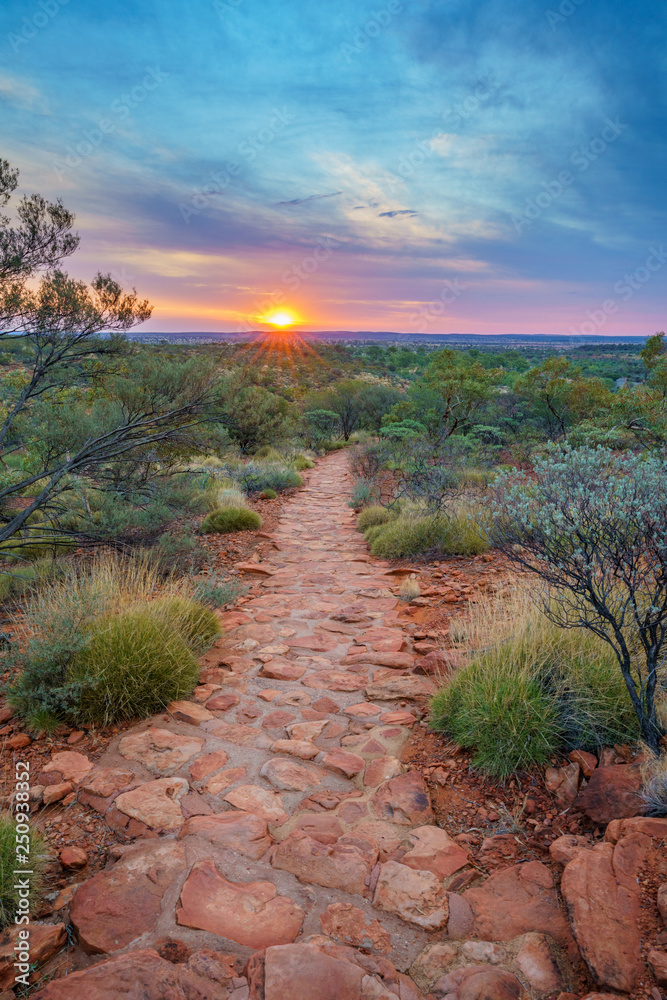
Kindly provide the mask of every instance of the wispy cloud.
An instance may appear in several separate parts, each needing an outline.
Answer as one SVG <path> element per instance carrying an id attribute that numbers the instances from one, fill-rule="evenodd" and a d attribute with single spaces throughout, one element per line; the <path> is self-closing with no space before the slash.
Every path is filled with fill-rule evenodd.
<path id="1" fill-rule="evenodd" d="M 298 198 L 286 201 L 281 201 L 276 203 L 276 207 L 292 206 L 296 206 L 315 201 L 336 197 L 342 195 L 343 191 L 337 191 L 332 193 L 311 195 L 304 198 Z"/>
<path id="2" fill-rule="evenodd" d="M 398 216 L 415 216 L 419 214 L 417 211 L 404 209 L 402 210 L 395 210 L 387 211 L 379 213 L 378 217 L 385 217 L 394 218 Z"/>

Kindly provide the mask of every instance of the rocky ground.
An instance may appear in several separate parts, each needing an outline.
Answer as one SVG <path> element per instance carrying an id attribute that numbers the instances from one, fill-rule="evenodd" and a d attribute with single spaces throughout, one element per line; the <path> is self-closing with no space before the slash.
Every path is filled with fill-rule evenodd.
<path id="1" fill-rule="evenodd" d="M 495 555 L 420 567 L 422 597 L 407 607 L 396 598 L 401 579 L 409 569 L 370 558 L 347 503 L 350 483 L 344 454 L 333 453 L 311 472 L 306 486 L 282 506 L 260 545 L 235 566 L 252 588 L 233 610 L 221 614 L 225 635 L 202 660 L 201 682 L 191 700 L 172 704 L 164 714 L 90 744 L 92 734 L 72 735 L 37 760 L 34 797 L 45 804 L 42 822 L 57 823 L 64 887 L 46 903 L 32 932 L 34 996 L 43 1000 L 115 998 L 186 1000 L 537 1000 L 611 994 L 659 998 L 667 984 L 667 820 L 640 816 L 637 766 L 628 747 L 611 748 L 598 758 L 576 752 L 538 777 L 517 778 L 502 788 L 471 775 L 468 755 L 427 731 L 422 719 L 437 678 L 455 667 L 460 656 L 448 640 L 448 617 L 491 589 L 507 587 L 506 568 Z M 0 990 L 12 986 L 14 931 L 0 939 Z M 10 741 L 22 736 L 8 720 Z"/>

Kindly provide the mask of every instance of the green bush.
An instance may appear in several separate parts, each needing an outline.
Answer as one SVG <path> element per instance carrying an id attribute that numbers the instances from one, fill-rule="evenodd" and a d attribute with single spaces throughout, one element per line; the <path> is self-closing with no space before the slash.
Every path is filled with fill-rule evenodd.
<path id="1" fill-rule="evenodd" d="M 313 468 L 316 464 L 314 462 L 303 455 L 297 455 L 292 463 L 293 467 L 298 471 L 302 471 Z"/>
<path id="2" fill-rule="evenodd" d="M 480 608 L 472 612 L 472 631 L 477 631 L 475 646 L 484 650 L 457 672 L 431 703 L 431 727 L 444 732 L 462 746 L 474 750 L 473 765 L 501 779 L 516 771 L 547 764 L 554 755 L 577 748 L 595 751 L 601 746 L 636 739 L 639 729 L 614 653 L 602 640 L 581 630 L 561 630 L 530 604 L 525 594 L 520 593 L 506 603 L 499 620 L 491 610 Z"/>
<path id="3" fill-rule="evenodd" d="M 385 524 L 391 519 L 391 513 L 385 508 L 378 505 L 372 505 L 364 508 L 359 515 L 357 519 L 357 529 L 363 533 L 372 527 Z"/>
<path id="4" fill-rule="evenodd" d="M 449 555 L 473 555 L 486 551 L 489 546 L 472 519 L 465 514 L 449 516 L 444 515 L 432 515 L 420 516 L 408 513 L 392 519 L 367 531 L 366 538 L 370 546 L 372 554 L 381 558 L 394 559 L 418 555 L 431 551 Z"/>
<path id="5" fill-rule="evenodd" d="M 263 499 L 273 499 L 277 498 L 278 493 L 274 490 L 270 488 L 263 491 L 259 496 Z"/>
<path id="6" fill-rule="evenodd" d="M 17 867 L 16 842 L 16 821 L 13 815 L 7 812 L 0 812 L 0 928 L 13 924 L 15 915 L 18 909 L 19 899 L 17 880 L 14 872 Z M 24 868 L 32 871 L 32 875 L 26 876 L 29 880 L 31 911 L 35 912 L 35 905 L 43 886 L 43 877 L 46 861 L 46 847 L 42 837 L 31 825 L 30 834 L 29 856 L 30 864 Z"/>
<path id="7" fill-rule="evenodd" d="M 227 533 L 245 530 L 256 530 L 262 527 L 262 519 L 258 513 L 248 508 L 231 506 L 222 508 L 209 514 L 202 523 L 201 528 L 202 533 Z"/>
<path id="8" fill-rule="evenodd" d="M 215 613 L 190 597 L 182 585 L 173 581 L 161 582 L 157 571 L 144 562 L 139 564 L 101 559 L 89 569 L 42 588 L 26 608 L 26 619 L 31 635 L 23 650 L 14 650 L 15 676 L 8 686 L 8 701 L 33 729 L 52 728 L 53 724 L 104 724 L 123 719 L 150 716 L 175 699 L 186 697 L 198 681 L 197 655 L 209 646 L 221 632 Z"/>
<path id="9" fill-rule="evenodd" d="M 351 499 L 349 502 L 349 506 L 354 508 L 365 507 L 377 502 L 380 498 L 380 492 L 378 487 L 374 481 L 363 477 L 356 480 L 353 485 Z"/>
<path id="10" fill-rule="evenodd" d="M 264 445 L 253 452 L 254 457 L 260 459 L 267 459 L 271 461 L 276 461 L 280 462 L 283 460 L 283 456 L 271 445 Z"/>
<path id="11" fill-rule="evenodd" d="M 269 462 L 249 461 L 230 470 L 231 474 L 246 493 L 261 492 L 266 489 L 273 489 L 279 492 L 302 485 L 303 481 L 294 468 L 288 465 Z"/>
<path id="12" fill-rule="evenodd" d="M 160 537 L 153 549 L 149 550 L 149 556 L 162 573 L 191 573 L 199 570 L 210 562 L 212 556 L 202 543 L 200 539 L 190 532 L 183 531 L 173 533 L 167 532 Z"/>
<path id="13" fill-rule="evenodd" d="M 324 440 L 319 442 L 319 447 L 326 452 L 328 452 L 340 450 L 346 447 L 346 442 L 339 440 Z"/>
<path id="14" fill-rule="evenodd" d="M 216 608 L 232 602 L 247 592 L 248 588 L 237 579 L 229 577 L 223 577 L 218 574 L 212 574 L 207 577 L 193 582 L 193 590 L 195 599 L 203 604 Z"/>

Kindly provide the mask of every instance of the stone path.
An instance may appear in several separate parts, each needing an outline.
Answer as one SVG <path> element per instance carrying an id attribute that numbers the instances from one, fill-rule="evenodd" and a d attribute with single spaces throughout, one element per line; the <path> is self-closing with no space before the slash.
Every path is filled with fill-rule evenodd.
<path id="1" fill-rule="evenodd" d="M 400 754 L 433 688 L 398 621 L 397 579 L 386 564 L 370 558 L 347 502 L 350 484 L 345 455 L 334 454 L 313 469 L 307 486 L 284 506 L 269 559 L 251 568 L 260 593 L 222 618 L 226 634 L 203 660 L 201 683 L 191 700 L 171 705 L 168 712 L 121 735 L 95 767 L 76 752 L 57 755 L 51 763 L 53 781 L 74 781 L 80 799 L 133 841 L 117 850 L 115 864 L 81 884 L 68 905 L 71 922 L 91 968 L 52 983 L 36 995 L 44 1000 L 108 997 L 167 998 L 171 1000 L 416 1000 L 423 996 L 517 998 L 526 992 L 536 999 L 571 988 L 575 945 L 547 867 L 535 861 L 496 874 L 481 885 L 464 847 L 435 825 L 428 791 L 419 772 L 404 770 Z"/>

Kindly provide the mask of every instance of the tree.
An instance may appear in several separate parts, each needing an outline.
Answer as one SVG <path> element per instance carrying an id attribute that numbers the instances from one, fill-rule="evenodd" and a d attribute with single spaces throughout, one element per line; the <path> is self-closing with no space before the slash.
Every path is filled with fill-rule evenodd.
<path id="1" fill-rule="evenodd" d="M 648 338 L 640 354 L 646 368 L 650 370 L 653 369 L 658 361 L 664 358 L 667 353 L 667 349 L 665 345 L 665 332 L 658 332 L 653 336 Z"/>
<path id="2" fill-rule="evenodd" d="M 458 355 L 453 349 L 446 349 L 433 354 L 424 375 L 424 384 L 428 388 L 436 391 L 442 401 L 440 421 L 440 439 L 444 440 L 454 433 L 462 433 L 470 427 L 475 414 L 485 402 L 491 398 L 502 374 L 498 369 L 487 370 L 478 361 L 471 361 Z"/>
<path id="3" fill-rule="evenodd" d="M 19 200 L 14 227 L 7 215 L 0 214 L 0 337 L 13 345 L 19 341 L 24 345 L 16 366 L 0 380 L 0 459 L 6 470 L 0 477 L 0 543 L 29 529 L 31 542 L 59 532 L 58 521 L 67 509 L 68 500 L 89 488 L 129 496 L 136 488 L 145 489 L 152 476 L 164 475 L 164 464 L 207 418 L 219 395 L 213 366 L 205 362 L 164 363 L 127 342 L 125 332 L 151 315 L 151 307 L 132 291 L 126 294 L 110 275 L 97 274 L 90 287 L 68 277 L 58 265 L 78 247 L 78 237 L 71 232 L 74 218 L 59 202 L 50 203 L 37 194 Z M 0 162 L 0 204 L 5 207 L 18 184 L 18 173 L 4 160 Z M 7 471 L 6 459 L 12 451 L 21 451 L 21 467 Z"/>
<path id="4" fill-rule="evenodd" d="M 230 438 L 238 445 L 244 454 L 255 450 L 265 444 L 275 444 L 278 438 L 284 435 L 290 405 L 285 399 L 261 387 L 232 380 L 226 387 L 223 424 L 227 427 Z"/>
<path id="5" fill-rule="evenodd" d="M 608 413 L 612 405 L 612 395 L 601 378 L 583 378 L 581 368 L 562 356 L 548 358 L 523 374 L 514 383 L 514 391 L 527 398 L 545 423 L 549 437 L 556 438 L 564 436 L 571 423 L 601 413 Z"/>
<path id="6" fill-rule="evenodd" d="M 543 608 L 549 618 L 563 628 L 587 628 L 609 644 L 616 656 L 645 741 L 657 754 L 664 731 L 657 714 L 655 699 L 658 683 L 664 673 L 664 650 L 667 632 L 667 463 L 659 457 L 619 456 L 606 449 L 563 449 L 536 462 L 532 475 L 513 471 L 500 474 L 494 488 L 492 541 L 514 562 L 546 582 L 549 592 Z"/>

